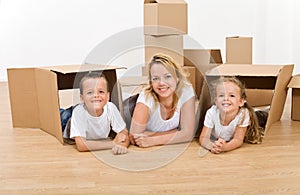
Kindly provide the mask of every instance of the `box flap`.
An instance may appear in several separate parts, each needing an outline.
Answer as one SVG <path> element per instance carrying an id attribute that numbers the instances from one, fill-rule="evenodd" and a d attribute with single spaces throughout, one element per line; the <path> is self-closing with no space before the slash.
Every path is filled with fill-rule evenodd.
<path id="1" fill-rule="evenodd" d="M 8 77 L 8 81 L 10 100 L 12 120 L 13 127 L 21 127 L 36 128 L 40 128 L 39 110 L 38 105 L 37 94 L 34 73 L 34 68 L 21 68 L 23 69 L 16 68 L 12 68 L 7 70 Z"/>
<path id="2" fill-rule="evenodd" d="M 155 3 L 172 4 L 185 4 L 187 3 L 183 0 L 145 0 L 144 3 L 144 4 Z"/>
<path id="3" fill-rule="evenodd" d="M 294 75 L 288 85 L 289 88 L 300 88 L 300 75 L 295 75 L 295 77 Z"/>
<path id="4" fill-rule="evenodd" d="M 37 93 L 40 121 L 40 128 L 46 132 L 54 136 L 62 143 L 63 143 L 61 123 L 60 116 L 59 107 L 60 109 L 59 102 L 58 94 L 57 81 L 56 74 L 48 70 L 42 69 L 35 69 L 35 74 Z"/>
<path id="5" fill-rule="evenodd" d="M 126 69 L 126 67 L 122 67 L 107 65 L 89 64 L 83 64 L 79 65 L 69 65 L 53 66 L 41 67 L 39 68 L 50 70 L 54 72 L 58 72 L 63 74 L 74 73 L 92 71 L 107 70 L 122 69 Z"/>
<path id="6" fill-rule="evenodd" d="M 277 76 L 281 69 L 282 69 L 283 65 L 260 65 L 254 64 L 256 65 L 250 64 L 222 64 L 206 72 L 207 77 L 208 76 L 216 76 L 220 75 L 229 76 L 258 76 L 256 77 L 270 76 L 272 77 Z"/>
<path id="7" fill-rule="evenodd" d="M 265 129 L 266 129 L 266 132 L 272 124 L 277 121 L 280 120 L 283 112 L 288 90 L 287 86 L 290 81 L 292 74 L 294 66 L 295 65 L 286 65 L 284 66 L 283 66 L 278 75 L 278 76 L 275 87 L 270 109 L 267 122 Z"/>

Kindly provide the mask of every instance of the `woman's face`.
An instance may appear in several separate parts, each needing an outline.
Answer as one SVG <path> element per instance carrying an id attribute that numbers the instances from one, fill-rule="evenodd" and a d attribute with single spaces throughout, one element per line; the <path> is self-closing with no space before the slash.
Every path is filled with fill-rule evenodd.
<path id="1" fill-rule="evenodd" d="M 159 98 L 166 98 L 172 96 L 176 89 L 177 85 L 178 78 L 173 76 L 162 64 L 158 63 L 151 65 L 151 71 L 150 69 L 151 76 L 151 80 L 152 86 L 154 91 L 158 94 Z"/>

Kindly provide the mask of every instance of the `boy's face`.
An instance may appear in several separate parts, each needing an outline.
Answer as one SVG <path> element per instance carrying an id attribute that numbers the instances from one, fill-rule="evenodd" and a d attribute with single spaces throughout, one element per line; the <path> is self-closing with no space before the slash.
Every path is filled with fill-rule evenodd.
<path id="1" fill-rule="evenodd" d="M 86 80 L 85 80 L 82 85 L 83 89 L 81 96 L 80 94 L 81 100 L 85 105 L 90 115 L 95 116 L 100 116 L 103 112 L 103 107 L 105 106 L 109 99 L 109 93 L 107 89 L 107 84 L 104 78 L 91 78 Z"/>

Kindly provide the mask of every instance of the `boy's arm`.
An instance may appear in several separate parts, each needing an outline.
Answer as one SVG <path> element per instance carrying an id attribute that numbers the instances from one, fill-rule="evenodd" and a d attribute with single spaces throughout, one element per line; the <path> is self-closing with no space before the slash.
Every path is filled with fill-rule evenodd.
<path id="1" fill-rule="evenodd" d="M 86 140 L 85 138 L 77 136 L 75 139 L 77 150 L 81 152 L 92 151 L 106 149 L 111 149 L 114 145 L 113 141 L 109 139 L 97 140 Z"/>
<path id="2" fill-rule="evenodd" d="M 113 141 L 116 144 L 121 145 L 127 148 L 128 147 L 130 143 L 129 136 L 127 129 L 124 129 L 116 135 Z"/>

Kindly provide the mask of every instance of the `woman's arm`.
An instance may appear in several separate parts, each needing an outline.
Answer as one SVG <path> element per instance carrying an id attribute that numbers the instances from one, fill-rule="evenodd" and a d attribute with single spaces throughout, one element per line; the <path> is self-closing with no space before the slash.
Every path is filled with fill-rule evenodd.
<path id="1" fill-rule="evenodd" d="M 237 127 L 235 131 L 233 139 L 228 142 L 223 143 L 220 148 L 221 150 L 221 152 L 234 150 L 235 149 L 240 147 L 241 146 L 242 146 L 244 139 L 245 134 L 248 127 Z"/>
<path id="2" fill-rule="evenodd" d="M 180 120 L 180 130 L 176 129 L 171 130 L 163 132 L 156 132 L 152 133 L 146 132 L 142 134 L 135 134 L 133 133 L 134 140 L 137 145 L 141 147 L 147 147 L 157 145 L 172 144 L 179 143 L 188 142 L 192 140 L 194 136 L 195 126 L 195 101 L 194 97 L 192 97 L 186 102 L 184 104 L 181 109 Z"/>

